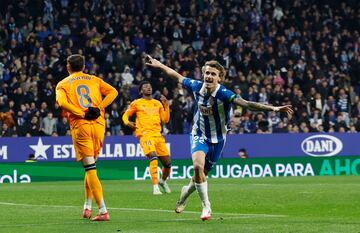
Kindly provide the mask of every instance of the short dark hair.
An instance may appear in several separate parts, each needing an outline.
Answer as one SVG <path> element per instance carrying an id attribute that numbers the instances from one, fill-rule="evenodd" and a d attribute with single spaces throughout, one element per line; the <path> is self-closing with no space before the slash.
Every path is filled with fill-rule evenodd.
<path id="1" fill-rule="evenodd" d="M 85 57 L 79 54 L 72 54 L 74 55 L 70 55 L 67 59 L 67 63 L 70 65 L 71 71 L 75 72 L 80 71 L 82 71 L 85 63 Z"/>
<path id="2" fill-rule="evenodd" d="M 246 149 L 244 148 L 240 148 L 239 151 L 240 152 L 246 153 Z"/>
<path id="3" fill-rule="evenodd" d="M 151 84 L 150 82 L 145 80 L 146 81 L 141 81 L 138 88 L 138 92 L 140 93 L 143 86 L 143 85 L 148 84 L 152 85 Z"/>

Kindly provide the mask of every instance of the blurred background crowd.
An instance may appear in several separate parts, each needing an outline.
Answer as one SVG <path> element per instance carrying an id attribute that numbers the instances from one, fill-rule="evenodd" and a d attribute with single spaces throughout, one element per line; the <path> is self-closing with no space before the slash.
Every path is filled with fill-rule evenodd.
<path id="1" fill-rule="evenodd" d="M 68 75 L 66 69 L 66 57 L 74 53 L 83 54 L 86 58 L 85 72 L 96 75 L 117 88 L 121 94 L 106 112 L 107 135 L 133 134 L 131 130 L 123 126 L 121 116 L 131 101 L 138 97 L 137 85 L 143 80 L 149 80 L 153 86 L 155 99 L 162 94 L 169 99 L 171 106 L 171 122 L 164 127 L 164 134 L 181 134 L 190 132 L 193 114 L 194 103 L 190 93 L 158 71 L 144 67 L 144 54 L 147 53 L 186 76 L 198 80 L 202 79 L 201 68 L 205 61 L 214 59 L 222 63 L 227 70 L 227 75 L 222 84 L 247 100 L 276 105 L 293 104 L 295 116 L 290 120 L 285 115 L 274 113 L 251 112 L 246 109 L 238 108 L 233 109 L 230 126 L 232 134 L 257 133 L 360 132 L 360 2 L 356 0 L 310 0 L 306 1 L 296 0 L 232 0 L 224 1 L 202 0 L 134 0 L 130 1 L 110 0 L 1 0 L 0 13 L 0 136 L 60 136 L 69 134 L 69 127 L 66 116 L 55 102 L 55 85 Z"/>

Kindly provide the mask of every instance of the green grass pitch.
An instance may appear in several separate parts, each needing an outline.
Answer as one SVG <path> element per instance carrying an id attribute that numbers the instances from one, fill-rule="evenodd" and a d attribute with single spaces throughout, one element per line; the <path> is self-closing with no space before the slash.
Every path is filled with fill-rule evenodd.
<path id="1" fill-rule="evenodd" d="M 160 196 L 153 196 L 150 181 L 103 181 L 106 205 L 110 210 L 111 222 L 93 222 L 81 218 L 83 199 L 83 183 L 79 181 L 63 182 L 45 182 L 26 184 L 0 184 L 0 232 L 109 232 L 227 232 L 315 232 L 360 232 L 360 176 L 338 177 L 291 177 L 246 179 L 209 179 L 209 194 L 213 210 L 213 218 L 209 221 L 202 222 L 199 217 L 201 210 L 199 198 L 196 192 L 191 196 L 185 212 L 177 215 L 174 211 L 174 207 L 182 186 L 187 184 L 188 180 L 169 180 L 173 193 Z"/>

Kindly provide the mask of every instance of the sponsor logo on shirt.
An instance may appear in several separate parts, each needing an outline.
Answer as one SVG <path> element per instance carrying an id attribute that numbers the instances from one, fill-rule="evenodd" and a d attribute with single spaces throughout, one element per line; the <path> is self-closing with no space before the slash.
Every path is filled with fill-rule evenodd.
<path id="1" fill-rule="evenodd" d="M 207 107 L 206 107 L 199 105 L 199 109 L 201 114 L 207 116 L 209 115 L 213 115 L 213 110 L 211 106 Z"/>

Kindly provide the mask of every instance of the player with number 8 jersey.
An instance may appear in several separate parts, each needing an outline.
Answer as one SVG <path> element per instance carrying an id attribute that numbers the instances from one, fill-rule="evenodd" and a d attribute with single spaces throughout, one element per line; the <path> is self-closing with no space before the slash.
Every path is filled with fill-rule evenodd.
<path id="1" fill-rule="evenodd" d="M 57 101 L 61 101 L 62 99 L 66 99 L 69 103 L 75 107 L 74 110 L 76 111 L 68 111 L 68 115 L 71 129 L 77 128 L 78 127 L 89 122 L 88 120 L 81 117 L 86 112 L 87 108 L 95 106 L 99 108 L 101 113 L 99 118 L 95 119 L 95 122 L 101 125 L 105 126 L 104 108 L 107 103 L 103 103 L 102 96 L 105 96 L 110 93 L 115 89 L 110 85 L 105 82 L 101 79 L 93 75 L 86 74 L 81 71 L 79 72 L 75 72 L 66 78 L 59 82 L 56 88 L 58 98 Z"/>
<path id="2" fill-rule="evenodd" d="M 105 120 L 104 116 L 106 107 L 111 104 L 118 94 L 117 90 L 113 87 L 94 75 L 90 75 L 83 72 L 84 68 L 85 60 L 83 56 L 79 54 L 75 54 L 67 57 L 67 69 L 70 75 L 58 83 L 56 87 L 56 100 L 62 109 L 67 112 L 70 124 L 72 138 L 76 155 L 78 161 L 81 161 L 85 170 L 84 184 L 85 190 L 85 201 L 83 215 L 84 218 L 91 218 L 91 210 L 92 200 L 94 197 L 99 209 L 99 214 L 92 219 L 95 221 L 108 221 L 110 217 L 104 202 L 102 186 L 98 178 L 96 170 L 96 160 L 103 144 L 105 132 Z"/>

